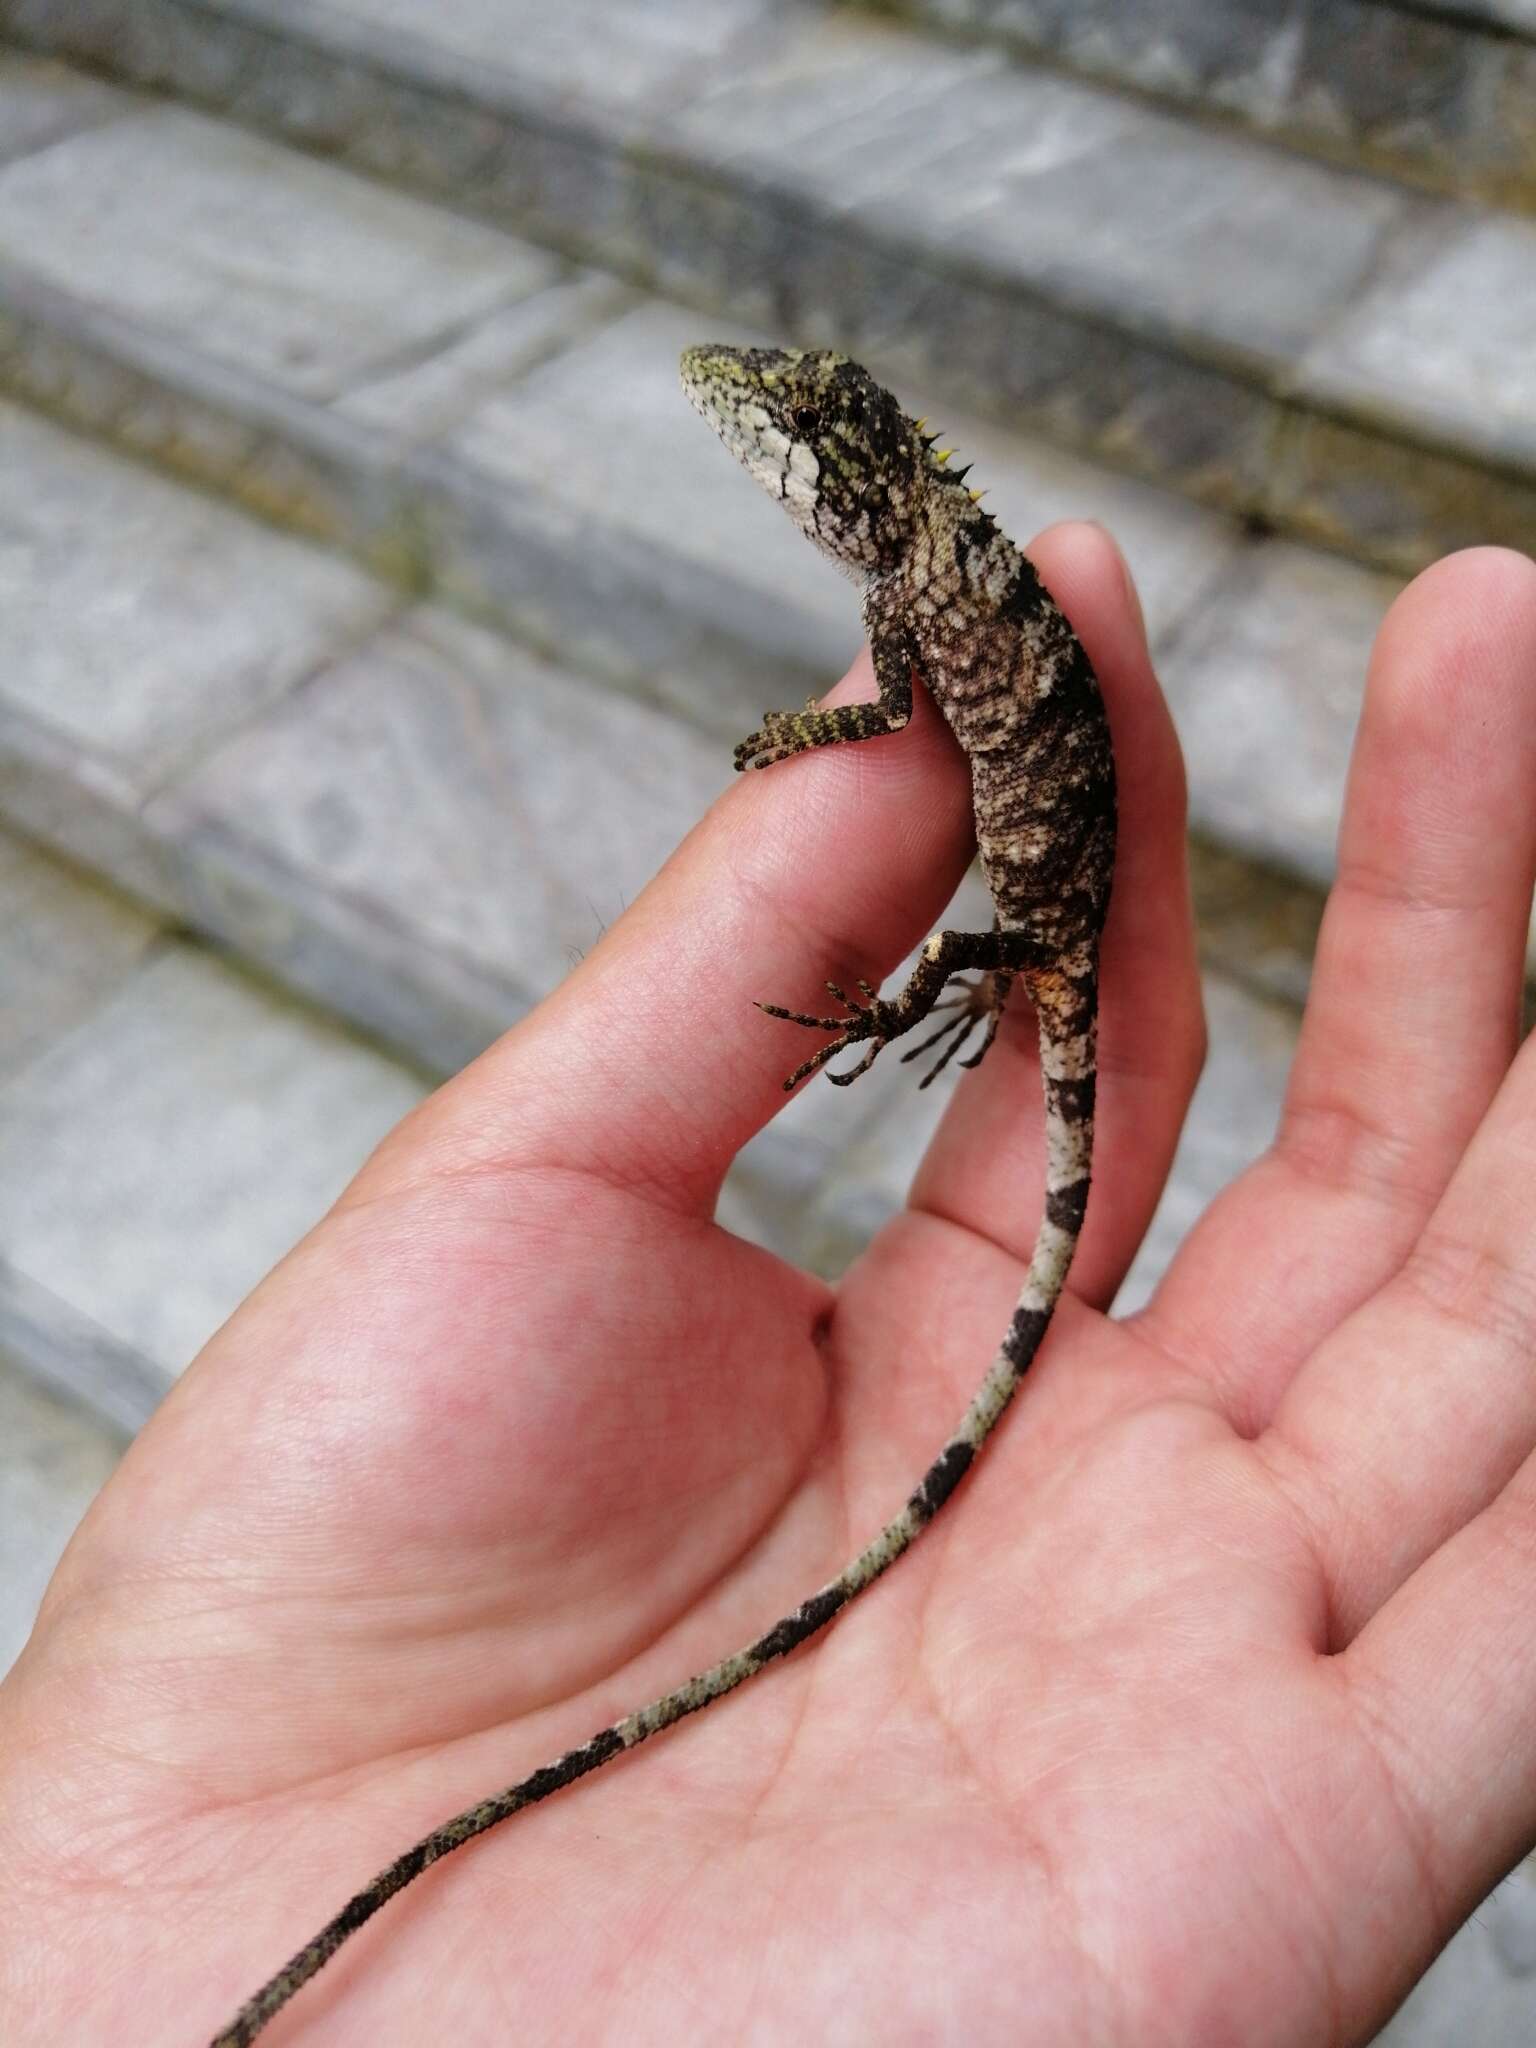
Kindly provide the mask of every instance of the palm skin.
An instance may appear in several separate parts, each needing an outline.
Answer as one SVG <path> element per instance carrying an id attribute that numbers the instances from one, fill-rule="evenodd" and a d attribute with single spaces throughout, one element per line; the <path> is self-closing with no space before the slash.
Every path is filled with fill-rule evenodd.
<path id="1" fill-rule="evenodd" d="M 1536 1072 L 1515 1044 L 1536 832 L 1536 568 L 1490 550 L 1441 564 L 1400 600 L 1378 647 L 1304 1040 L 1276 1147 L 1204 1218 L 1147 1311 L 1121 1324 L 1104 1315 L 1157 1199 L 1203 1050 L 1183 861 L 1181 771 L 1120 559 L 1096 528 L 1065 527 L 1032 550 L 1104 677 L 1122 782 L 1122 861 L 1106 944 L 1100 1154 L 1072 1294 L 995 1445 L 915 1552 L 814 1644 L 734 1698 L 433 1869 L 342 1951 L 264 2037 L 284 2044 L 785 2042 L 1295 2048 L 1366 2041 L 1476 1899 L 1536 1838 L 1536 1649 L 1536 1370 Z M 938 914 L 967 856 L 966 771 L 926 703 L 906 734 L 811 756 L 733 790 L 561 992 L 397 1130 L 334 1211 L 223 1330 L 125 1458 L 62 1563 L 30 1647 L 0 1694 L 0 2000 L 11 2044 L 198 2044 L 371 1873 L 427 1828 L 758 1632 L 839 1566 L 906 1494 L 970 1394 L 1008 1317 L 1039 1206 L 1038 1082 L 1022 1013 L 957 1092 L 911 1200 L 834 1293 L 712 1224 L 717 1183 L 803 1047 L 749 998 L 803 1000 L 828 975 L 883 974 Z"/>

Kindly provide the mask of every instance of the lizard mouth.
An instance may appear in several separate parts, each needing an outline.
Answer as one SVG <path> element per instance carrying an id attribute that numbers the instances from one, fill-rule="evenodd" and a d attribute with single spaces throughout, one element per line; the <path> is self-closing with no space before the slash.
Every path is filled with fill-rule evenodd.
<path id="1" fill-rule="evenodd" d="M 775 420 L 765 400 L 765 379 L 776 378 L 791 358 L 778 351 L 738 349 L 727 345 L 703 344 L 684 351 L 680 366 L 683 388 L 690 401 L 725 446 L 767 492 L 796 510 L 798 500 L 813 493 L 817 463 L 807 448 L 796 463 L 793 439 Z"/>

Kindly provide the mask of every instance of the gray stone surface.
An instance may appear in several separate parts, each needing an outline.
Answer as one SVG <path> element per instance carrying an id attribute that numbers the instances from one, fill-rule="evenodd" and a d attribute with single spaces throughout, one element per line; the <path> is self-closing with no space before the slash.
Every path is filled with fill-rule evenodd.
<path id="1" fill-rule="evenodd" d="M 253 372 L 301 395 L 329 398 L 549 281 L 550 261 L 495 233 L 195 114 L 167 107 L 76 135 L 0 170 L 0 259 Z"/>
<path id="2" fill-rule="evenodd" d="M 517 503 L 532 500 L 592 589 L 593 637 L 620 638 L 635 631 L 626 608 L 603 617 L 605 573 L 617 600 L 622 571 L 626 580 L 662 579 L 675 613 L 701 635 L 767 642 L 782 662 L 835 672 L 858 645 L 857 603 L 844 576 L 806 546 L 789 521 L 755 495 L 684 399 L 677 376 L 680 348 L 721 325 L 653 301 L 625 315 L 465 414 L 441 445 L 451 464 Z M 718 680 L 727 705 L 716 717 L 731 727 L 763 709 L 761 680 L 743 697 L 726 671 Z M 657 642 L 653 656 L 658 666 L 680 650 Z"/>
<path id="3" fill-rule="evenodd" d="M 505 0 L 436 0 L 429 8 L 417 0 L 347 0 L 343 7 L 322 0 L 218 0 L 225 11 L 247 22 L 324 34 L 329 20 L 350 33 L 361 23 L 374 46 L 454 59 L 483 80 L 509 75 L 556 107 L 575 98 L 619 112 L 645 105 L 694 79 L 700 66 L 725 59 L 754 28 L 783 9 L 783 0 L 667 0 L 667 5 L 635 7 L 632 0 L 575 0 L 562 5 L 508 8 Z"/>
<path id="4" fill-rule="evenodd" d="M 1191 890 L 1201 961 L 1227 974 L 1261 998 L 1299 1006 L 1307 1000 L 1325 892 L 1279 869 L 1254 863 L 1251 859 L 1196 832 L 1191 835 L 1189 850 Z"/>
<path id="5" fill-rule="evenodd" d="M 18 709 L 119 770 L 138 788 L 148 789 L 177 762 L 272 702 L 331 654 L 376 624 L 394 605 L 390 594 L 351 566 L 272 532 L 41 420 L 0 403 L 0 614 L 6 620 L 0 710 Z"/>
<path id="6" fill-rule="evenodd" d="M 419 360 L 354 387 L 336 403 L 338 411 L 373 427 L 392 443 L 407 445 L 446 433 L 473 405 L 520 378 L 626 308 L 635 295 L 615 280 L 590 271 L 554 278 L 542 289 L 470 326 Z"/>
<path id="7" fill-rule="evenodd" d="M 163 1368 L 132 1345 L 116 1339 L 94 1319 L 25 1274 L 0 1253 L 0 1352 L 15 1359 L 39 1386 L 79 1405 L 110 1428 L 129 1434 L 138 1429 L 162 1399 L 167 1383 Z"/>
<path id="8" fill-rule="evenodd" d="M 102 1001 L 139 967 L 162 929 L 154 918 L 81 873 L 63 867 L 26 843 L 0 829 L 0 1015 L 0 1083 L 14 1075 L 55 1039 L 78 1027 Z"/>
<path id="9" fill-rule="evenodd" d="M 1223 974 L 1206 972 L 1204 990 L 1210 1049 L 1162 1200 L 1115 1304 L 1117 1314 L 1128 1314 L 1143 1306 L 1195 1222 L 1218 1194 L 1265 1150 L 1274 1134 L 1298 1031 L 1298 1015 L 1290 1005 L 1262 1000 Z"/>
<path id="10" fill-rule="evenodd" d="M 856 647 L 860 631 L 856 602 L 843 575 L 807 548 L 789 521 L 752 490 L 681 399 L 676 364 L 682 347 L 708 334 L 729 340 L 739 333 L 654 300 L 619 318 L 465 414 L 443 443 L 444 455 L 520 499 L 533 493 L 594 583 L 604 567 L 590 556 L 603 547 L 612 564 L 649 559 L 690 626 L 831 678 Z M 903 394 L 917 412 L 928 411 L 978 464 L 977 475 L 1002 523 L 1024 541 L 1052 518 L 1090 513 L 1115 530 L 1138 572 L 1155 632 L 1172 625 L 1214 575 L 1232 542 L 1230 527 L 1185 502 L 991 426 L 904 385 Z M 728 664 L 713 665 L 685 646 L 686 627 L 673 642 L 674 671 L 660 670 L 657 687 L 712 728 L 731 734 L 761 709 L 760 677 L 734 679 Z M 594 621 L 596 633 L 625 634 L 630 611 Z"/>
<path id="11" fill-rule="evenodd" d="M 1207 131 L 1087 86 L 935 48 L 927 40 L 833 17 L 788 36 L 777 53 L 701 94 L 668 124 L 663 135 L 737 177 L 747 175 L 921 250 L 939 268 L 971 263 L 1112 322 L 1245 352 L 1263 363 L 1285 362 L 1337 314 L 1366 276 L 1385 233 L 1411 206 L 1398 189 L 1313 166 L 1260 145 Z"/>
<path id="12" fill-rule="evenodd" d="M 1459 1932 L 1389 2025 L 1376 2036 L 1376 2048 L 1460 2048 L 1474 2042 L 1477 2048 L 1529 2048 L 1533 2035 L 1533 1999 L 1536 1989 L 1536 1862 L 1526 1861 L 1485 1902 Z"/>
<path id="13" fill-rule="evenodd" d="M 1496 25 L 1529 37 L 1536 37 L 1536 0 L 1432 0 L 1440 9 L 1464 18 L 1470 24 Z M 1396 4 L 1405 5 L 1411 12 L 1418 5 L 1425 4 L 1425 0 L 1396 0 Z"/>
<path id="14" fill-rule="evenodd" d="M 14 0 L 22 30 L 295 136 L 309 147 L 442 193 L 455 248 L 463 204 L 799 339 L 841 341 L 904 376 L 1220 505 L 1262 515 L 1398 568 L 1477 537 L 1536 548 L 1536 464 L 1511 469 L 1507 422 L 1427 459 L 1420 445 L 1451 417 L 1425 378 L 1390 406 L 1369 363 L 1329 370 L 1328 348 L 1404 222 L 1433 237 L 1434 208 L 1380 182 L 1317 167 L 1233 134 L 1202 130 L 1109 93 L 856 20 L 767 7 L 727 37 L 720 59 L 660 89 L 618 87 L 627 112 L 577 84 L 553 93 L 511 40 L 495 73 L 430 36 L 275 0 L 146 0 L 126 17 L 118 0 L 75 0 L 45 22 Z M 231 170 L 205 128 L 178 117 L 176 160 L 210 159 L 206 196 L 158 223 L 152 258 L 122 278 L 102 256 L 91 179 L 50 178 L 36 167 L 106 143 L 78 137 L 26 160 L 19 261 L 0 274 L 0 373 L 14 389 L 107 429 L 311 532 L 361 548 L 401 581 L 431 581 L 590 662 L 603 661 L 603 634 L 584 641 L 567 533 L 546 529 L 508 477 L 421 466 L 397 476 L 388 413 L 409 442 L 442 424 L 521 366 L 577 302 L 549 286 L 547 258 L 490 237 L 512 275 L 488 305 L 439 318 L 434 280 L 446 267 L 460 306 L 463 265 L 422 244 L 433 212 L 309 159 L 274 161 L 254 273 L 203 307 L 231 199 L 253 180 L 248 138 Z M 634 612 L 632 666 L 711 668 L 729 643 L 718 617 L 686 631 L 654 548 L 610 549 L 608 597 Z M 310 274 L 349 233 L 360 193 L 391 216 L 366 231 L 392 311 L 315 341 Z M 335 376 L 370 387 L 347 419 L 274 401 L 335 393 Z M 1451 393 L 1488 375 L 1450 339 L 1438 380 Z M 261 374 L 220 398 L 211 372 L 256 364 Z M 734 593 L 748 648 L 765 638 L 747 593 Z M 306 194 L 304 231 L 286 241 L 288 187 Z M 1483 354 L 1520 373 L 1518 330 Z M 672 34 L 647 13 L 638 41 L 659 50 Z M 173 117 L 149 115 L 113 125 L 138 137 Z M 374 431 L 363 449 L 336 432 L 345 423 Z M 0 253 L 4 253 L 7 175 L 0 173 Z M 255 316 L 227 312 L 248 288 Z M 172 321 L 189 291 L 196 319 Z"/>
<path id="15" fill-rule="evenodd" d="M 200 861 L 262 868 L 282 889 L 289 875 L 313 898 L 333 902 L 335 920 L 361 920 L 404 935 L 417 954 L 466 965 L 504 993 L 498 1027 L 554 984 L 634 896 L 730 777 L 730 762 L 713 743 L 664 713 L 610 693 L 443 612 L 421 611 L 367 644 L 204 764 L 159 810 Z"/>
<path id="16" fill-rule="evenodd" d="M 1373 638 L 1399 585 L 1340 559 L 1274 539 L 1247 548 L 1161 657 L 1161 672 L 1184 749 L 1189 777 L 1192 824 L 1210 839 L 1326 886 L 1333 874 L 1335 842 L 1349 757 Z"/>
<path id="17" fill-rule="evenodd" d="M 1274 0 L 1039 0 L 899 0 L 897 11 L 961 34 L 992 39 L 1025 56 L 1045 55 L 1094 76 L 1229 115 L 1331 155 L 1347 152 L 1458 189 L 1512 190 L 1527 201 L 1536 194 L 1536 76 L 1527 62 L 1533 0 Z M 873 10 L 887 11 L 886 0 L 868 0 Z"/>
<path id="18" fill-rule="evenodd" d="M 38 1387 L 14 1362 L 0 1354 L 0 1677 L 10 1668 L 30 1633 L 39 1601 L 60 1555 L 84 1512 L 115 1467 L 122 1448 L 121 1436 L 80 1408 Z"/>
<path id="19" fill-rule="evenodd" d="M 340 542 L 410 586 L 436 585 L 578 662 L 637 680 L 730 737 L 772 701 L 791 701 L 837 672 L 857 641 L 856 609 L 846 585 L 749 491 L 684 405 L 675 376 L 679 347 L 720 324 L 652 301 L 620 315 L 621 294 L 603 280 L 559 281 L 326 409 L 84 306 L 0 281 L 0 370 L 17 388 L 278 518 Z M 1168 625 L 1230 543 L 1227 528 L 1168 494 L 1142 487 L 946 408 L 935 414 L 968 449 L 982 450 L 998 514 L 1022 536 L 1049 517 L 1091 510 L 1123 534 L 1147 589 L 1155 627 Z M 899 379 L 914 405 L 934 409 L 921 384 Z"/>
<path id="20" fill-rule="evenodd" d="M 1536 470 L 1536 297 L 1536 223 L 1459 208 L 1446 213 L 1405 239 L 1388 266 L 1336 330 L 1307 355 L 1299 371 L 1299 387 L 1329 403 L 1367 404 L 1457 448 L 1477 451 L 1491 461 Z"/>
<path id="21" fill-rule="evenodd" d="M 1270 523 L 1397 572 L 1413 573 L 1441 555 L 1469 545 L 1500 544 L 1536 554 L 1536 472 L 1490 468 L 1475 454 L 1432 447 L 1430 422 L 1415 428 L 1415 439 L 1386 438 L 1379 427 L 1327 411 L 1296 408 L 1280 419 L 1269 452 L 1263 502 Z"/>
<path id="22" fill-rule="evenodd" d="M 335 1197 L 372 1146 L 419 1098 L 423 1084 L 413 1073 L 193 946 L 164 947 L 81 1024 L 0 1088 L 0 1256 L 8 1271 L 145 1359 L 167 1384 L 252 1287 Z"/>
<path id="23" fill-rule="evenodd" d="M 0 163 L 41 148 L 69 134 L 114 117 L 133 103 L 103 84 L 59 64 L 11 50 L 0 50 Z"/>

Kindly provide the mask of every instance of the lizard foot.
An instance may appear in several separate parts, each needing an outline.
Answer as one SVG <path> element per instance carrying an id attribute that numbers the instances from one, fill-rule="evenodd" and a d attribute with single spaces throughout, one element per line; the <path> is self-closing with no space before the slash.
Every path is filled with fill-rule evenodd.
<path id="1" fill-rule="evenodd" d="M 827 1076 L 834 1085 L 846 1086 L 869 1069 L 896 1030 L 896 1007 L 881 1001 L 875 988 L 862 979 L 856 984 L 864 1000 L 849 997 L 839 985 L 829 980 L 825 986 L 847 1013 L 841 1017 L 820 1017 L 761 1002 L 755 1005 L 767 1015 L 811 1029 L 837 1034 L 832 1041 L 805 1060 L 783 1083 L 786 1093 L 851 1045 L 868 1041 L 868 1050 L 858 1064 L 846 1072 Z"/>
<path id="2" fill-rule="evenodd" d="M 958 1063 L 968 1070 L 980 1065 L 995 1039 L 1012 982 L 1012 975 L 995 971 L 982 975 L 974 984 L 958 977 L 954 978 L 960 993 L 934 1005 L 935 1011 L 954 1011 L 953 1015 L 930 1036 L 903 1054 L 904 1064 L 913 1061 L 948 1037 L 951 1041 L 919 1083 L 920 1088 L 927 1088 L 962 1050 L 979 1024 L 986 1024 L 983 1039 L 976 1052 Z"/>
<path id="3" fill-rule="evenodd" d="M 768 767 L 814 745 L 805 729 L 808 716 L 816 708 L 816 699 L 811 697 L 804 712 L 764 711 L 763 726 L 738 744 L 734 751 L 734 766 L 738 772 Z"/>

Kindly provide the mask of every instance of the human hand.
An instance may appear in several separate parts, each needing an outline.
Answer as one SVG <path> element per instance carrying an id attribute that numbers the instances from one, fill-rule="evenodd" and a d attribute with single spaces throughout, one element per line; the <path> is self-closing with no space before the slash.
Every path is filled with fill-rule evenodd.
<path id="1" fill-rule="evenodd" d="M 272 2025 L 271 2043 L 669 2042 L 699 2030 L 727 2040 L 1291 2048 L 1366 2041 L 1464 1914 L 1535 1837 L 1536 1587 L 1536 1064 L 1514 1054 L 1536 839 L 1536 568 L 1488 551 L 1442 563 L 1398 602 L 1377 649 L 1304 1037 L 1276 1146 L 1206 1216 L 1140 1317 L 1105 1319 L 1164 1180 L 1202 1052 L 1177 753 L 1118 556 L 1092 527 L 1051 531 L 1031 551 L 1100 668 L 1114 730 L 1122 798 L 1119 878 L 1105 945 L 1098 1160 L 1072 1291 L 998 1440 L 917 1550 L 820 1640 L 729 1701 L 435 1868 L 356 1938 Z M 839 1567 L 900 1502 L 956 1419 L 1005 1327 L 1037 1221 L 1042 1164 L 1033 1034 L 1022 1004 L 952 1103 L 910 1202 L 835 1291 L 713 1226 L 719 1180 L 804 1048 L 751 1004 L 887 971 L 940 913 L 969 852 L 965 768 L 925 699 L 902 736 L 807 757 L 733 787 L 566 985 L 394 1133 L 339 1204 L 220 1333 L 131 1449 L 61 1564 L 30 1647 L 0 1694 L 0 2004 L 11 2044 L 200 2044 L 346 1897 L 426 1829 L 758 1633 Z"/>

